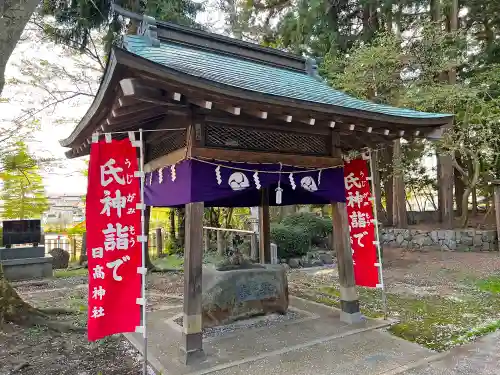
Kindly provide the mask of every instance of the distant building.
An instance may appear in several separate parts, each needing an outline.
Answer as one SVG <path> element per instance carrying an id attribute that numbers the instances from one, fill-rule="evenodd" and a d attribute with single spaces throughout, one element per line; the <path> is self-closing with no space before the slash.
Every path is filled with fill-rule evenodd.
<path id="1" fill-rule="evenodd" d="M 59 196 L 48 196 L 49 206 L 48 211 L 43 214 L 42 219 L 43 224 L 48 225 L 63 225 L 61 226 L 71 225 L 83 221 L 85 218 L 85 209 L 84 196 L 74 195 L 63 195 Z"/>

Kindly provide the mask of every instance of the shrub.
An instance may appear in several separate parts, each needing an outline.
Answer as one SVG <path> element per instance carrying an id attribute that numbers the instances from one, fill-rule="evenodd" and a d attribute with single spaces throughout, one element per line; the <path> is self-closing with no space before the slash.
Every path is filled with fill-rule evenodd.
<path id="1" fill-rule="evenodd" d="M 301 212 L 288 216 L 281 221 L 283 225 L 300 229 L 307 234 L 313 245 L 320 245 L 324 243 L 325 239 L 331 235 L 333 229 L 332 226 L 332 222 L 331 218 L 317 216 L 316 214 L 307 212 Z"/>
<path id="2" fill-rule="evenodd" d="M 309 251 L 310 243 L 310 239 L 307 233 L 301 227 L 288 226 L 281 224 L 276 224 L 271 226 L 271 240 L 278 246 L 278 258 L 282 259 L 283 258 L 288 259 L 294 257 L 299 257 L 304 255 Z"/>

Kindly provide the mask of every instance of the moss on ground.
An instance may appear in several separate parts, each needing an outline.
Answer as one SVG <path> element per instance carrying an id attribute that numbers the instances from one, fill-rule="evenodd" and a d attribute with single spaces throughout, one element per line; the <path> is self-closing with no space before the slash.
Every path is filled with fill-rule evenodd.
<path id="1" fill-rule="evenodd" d="M 67 269 L 60 269 L 54 270 L 54 277 L 59 278 L 64 278 L 80 276 L 87 276 L 88 274 L 88 270 L 84 268 L 71 269 L 69 268 Z"/>
<path id="2" fill-rule="evenodd" d="M 387 294 L 387 300 L 389 316 L 400 321 L 389 328 L 391 333 L 406 340 L 417 343 L 433 350 L 442 351 L 454 346 L 470 341 L 478 337 L 494 331 L 500 328 L 500 278 L 491 278 L 475 281 L 476 289 L 464 289 L 464 292 L 457 297 L 425 296 L 402 296 L 394 294 Z M 383 310 L 381 292 L 377 290 L 362 288 L 358 288 L 362 313 L 367 317 L 378 318 L 383 316 Z M 321 287 L 298 293 L 303 297 L 315 300 L 317 302 L 336 307 L 340 307 L 340 293 L 337 287 Z"/>

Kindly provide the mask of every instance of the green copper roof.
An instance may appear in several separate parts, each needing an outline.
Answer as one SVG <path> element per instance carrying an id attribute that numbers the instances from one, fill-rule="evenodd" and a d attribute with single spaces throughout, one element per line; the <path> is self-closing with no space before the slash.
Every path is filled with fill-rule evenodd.
<path id="1" fill-rule="evenodd" d="M 355 110 L 360 110 L 394 116 L 425 119 L 449 117 L 447 114 L 429 113 L 394 107 L 357 99 L 335 89 L 305 73 L 275 67 L 182 45 L 162 42 L 159 47 L 149 46 L 146 39 L 141 36 L 126 36 L 124 40 L 125 49 L 132 53 L 175 70 L 197 77 L 203 78 L 217 83 L 265 94 L 321 104 L 333 105 Z"/>

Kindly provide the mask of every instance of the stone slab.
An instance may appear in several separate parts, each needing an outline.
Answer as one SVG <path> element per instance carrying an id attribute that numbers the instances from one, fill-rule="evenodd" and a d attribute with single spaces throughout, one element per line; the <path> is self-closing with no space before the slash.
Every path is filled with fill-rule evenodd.
<path id="1" fill-rule="evenodd" d="M 45 253 L 45 246 L 39 246 L 35 247 L 31 246 L 25 247 L 3 248 L 0 248 L 0 261 L 3 260 L 17 259 L 36 258 L 44 257 Z"/>
<path id="2" fill-rule="evenodd" d="M 412 369 L 392 374 L 391 375 L 472 375 L 498 375 L 500 372 L 500 332 L 496 332 L 484 337 L 473 343 L 468 344 L 452 349 L 450 352 L 446 353 L 439 359 Z"/>
<path id="3" fill-rule="evenodd" d="M 16 259 L 4 260 L 0 262 L 2 265 L 4 274 L 7 280 L 12 281 L 16 281 L 32 279 L 49 278 L 53 276 L 52 263 L 52 256 L 46 255 L 48 256 L 36 258 Z"/>
<path id="4" fill-rule="evenodd" d="M 186 366 L 179 361 L 179 349 L 180 333 L 167 324 L 168 320 L 181 312 L 181 308 L 154 312 L 148 315 L 148 351 L 152 365 L 159 372 L 173 375 L 234 374 L 262 374 L 264 369 L 267 373 L 292 375 L 297 374 L 366 374 L 364 368 L 393 368 L 430 354 L 429 350 L 396 338 L 385 332 L 376 331 L 379 328 L 387 326 L 387 322 L 378 320 L 368 320 L 362 323 L 350 325 L 341 322 L 339 310 L 297 298 L 290 297 L 291 307 L 308 313 L 309 318 L 296 321 L 286 321 L 274 326 L 241 331 L 204 341 L 205 361 L 196 365 Z M 142 338 L 138 333 L 125 335 L 138 349 L 142 351 Z"/>

